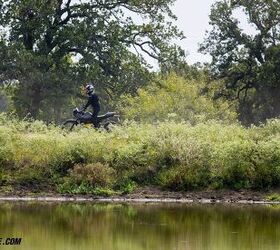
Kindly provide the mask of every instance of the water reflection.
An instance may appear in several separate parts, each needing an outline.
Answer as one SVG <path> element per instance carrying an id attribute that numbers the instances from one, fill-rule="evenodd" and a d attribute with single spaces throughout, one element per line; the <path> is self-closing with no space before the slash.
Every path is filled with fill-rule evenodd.
<path id="1" fill-rule="evenodd" d="M 5 247 L 11 249 L 65 249 L 69 250 L 76 249 L 132 250 L 153 249 L 169 250 L 174 249 L 202 250 L 207 249 L 215 250 L 240 249 L 280 249 L 280 207 L 256 206 L 191 205 L 159 204 L 116 204 L 82 203 L 50 203 L 2 202 L 0 206 L 0 237 L 23 237 L 21 246 Z"/>

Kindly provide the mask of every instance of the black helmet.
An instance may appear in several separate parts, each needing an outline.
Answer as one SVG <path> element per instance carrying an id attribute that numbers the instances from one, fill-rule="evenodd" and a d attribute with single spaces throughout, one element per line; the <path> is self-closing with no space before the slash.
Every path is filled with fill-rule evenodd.
<path id="1" fill-rule="evenodd" d="M 94 88 L 93 84 L 89 83 L 87 85 L 86 83 L 85 90 L 86 88 L 86 93 L 88 94 L 92 94 L 90 93 L 94 92 Z"/>

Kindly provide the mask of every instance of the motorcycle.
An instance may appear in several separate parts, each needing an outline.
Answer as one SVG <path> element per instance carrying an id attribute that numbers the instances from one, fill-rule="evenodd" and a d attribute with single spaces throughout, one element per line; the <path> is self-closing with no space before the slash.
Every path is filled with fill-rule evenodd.
<path id="1" fill-rule="evenodd" d="M 96 121 L 93 120 L 91 112 L 86 112 L 82 111 L 77 108 L 76 107 L 73 111 L 73 116 L 76 118 L 72 119 L 69 119 L 64 122 L 62 127 L 64 128 L 68 128 L 70 132 L 71 131 L 72 131 L 75 126 L 86 124 L 91 124 L 93 127 L 98 128 L 103 128 L 108 131 L 110 131 L 110 129 L 111 125 L 115 125 L 119 123 L 120 122 L 119 115 L 118 116 L 116 112 L 107 112 L 106 114 L 98 116 Z"/>

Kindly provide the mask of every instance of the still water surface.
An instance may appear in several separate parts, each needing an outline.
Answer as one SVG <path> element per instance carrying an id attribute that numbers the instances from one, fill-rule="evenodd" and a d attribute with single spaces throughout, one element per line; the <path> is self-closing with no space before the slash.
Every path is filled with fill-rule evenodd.
<path id="1" fill-rule="evenodd" d="M 22 242 L 20 246 L 0 246 L 1 249 L 33 250 L 31 249 L 50 250 L 56 249 L 63 250 L 77 250 L 81 249 L 108 250 L 170 250 L 174 249 L 199 250 L 211 250 L 248 249 L 261 250 L 280 249 L 280 207 L 266 206 L 247 206 L 203 205 L 177 204 L 116 204 L 84 203 L 0 202 L 0 237 L 22 237 Z"/>

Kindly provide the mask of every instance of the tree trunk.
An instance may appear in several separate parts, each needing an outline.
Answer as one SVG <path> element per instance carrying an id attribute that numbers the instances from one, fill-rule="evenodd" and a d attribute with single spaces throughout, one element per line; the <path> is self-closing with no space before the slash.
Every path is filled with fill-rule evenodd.
<path id="1" fill-rule="evenodd" d="M 37 119 L 39 114 L 40 106 L 42 99 L 41 92 L 41 88 L 38 86 L 36 86 L 36 83 L 31 86 L 32 90 L 32 93 L 30 97 L 31 99 L 31 103 L 29 111 L 32 118 Z"/>

